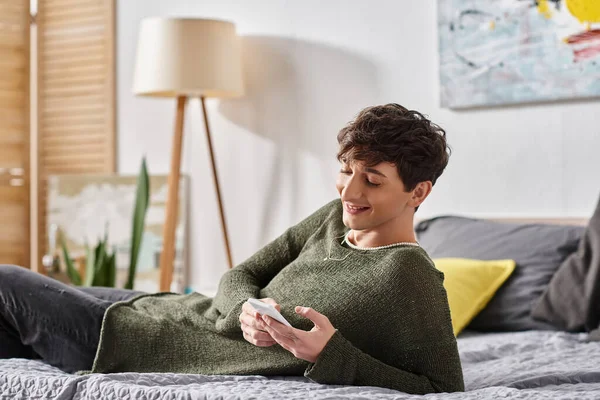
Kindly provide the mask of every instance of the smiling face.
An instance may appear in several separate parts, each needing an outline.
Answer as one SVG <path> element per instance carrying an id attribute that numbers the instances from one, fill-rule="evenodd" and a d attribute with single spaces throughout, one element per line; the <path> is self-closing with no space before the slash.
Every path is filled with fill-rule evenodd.
<path id="1" fill-rule="evenodd" d="M 389 230 L 390 226 L 400 226 L 406 221 L 411 221 L 414 214 L 414 208 L 424 200 L 420 198 L 419 193 L 422 189 L 422 185 L 418 185 L 413 191 L 406 192 L 404 184 L 399 175 L 395 165 L 387 162 L 382 162 L 372 167 L 367 167 L 364 162 L 354 161 L 349 163 L 342 159 L 342 165 L 336 183 L 336 187 L 343 204 L 343 221 L 346 226 L 354 230 Z"/>
<path id="2" fill-rule="evenodd" d="M 446 140 L 445 131 L 419 112 L 394 103 L 364 108 L 355 118 L 339 131 L 337 138 L 339 149 L 336 157 L 343 164 L 336 185 L 344 207 L 343 223 L 353 231 L 347 237 L 351 243 L 364 247 L 376 247 L 406 241 L 416 241 L 413 227 L 414 213 L 429 194 L 433 186 L 446 167 L 450 153 Z"/>

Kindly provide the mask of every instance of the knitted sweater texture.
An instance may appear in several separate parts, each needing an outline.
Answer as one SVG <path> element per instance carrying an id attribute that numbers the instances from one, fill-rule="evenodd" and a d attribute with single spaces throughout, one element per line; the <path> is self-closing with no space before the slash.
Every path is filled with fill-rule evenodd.
<path id="1" fill-rule="evenodd" d="M 318 383 L 385 387 L 408 393 L 419 394 L 464 391 L 462 371 L 441 272 L 437 270 L 425 251 L 419 247 L 407 245 L 378 250 L 359 250 L 343 246 L 340 241 L 348 229 L 343 225 L 341 200 L 335 199 L 293 227 L 245 261 L 224 274 L 214 299 L 198 293 L 185 295 L 168 293 L 142 295 L 110 306 L 104 316 L 99 346 L 91 373 L 131 372 L 164 372 L 202 374 L 265 375 L 302 375 Z M 299 359 L 277 344 L 270 347 L 256 347 L 243 338 L 239 320 L 242 305 L 250 297 L 275 299 L 281 306 L 281 313 L 295 328 L 309 330 L 314 326 L 311 321 L 295 313 L 294 306 L 310 307 L 327 316 L 337 330 L 314 363 Z"/>

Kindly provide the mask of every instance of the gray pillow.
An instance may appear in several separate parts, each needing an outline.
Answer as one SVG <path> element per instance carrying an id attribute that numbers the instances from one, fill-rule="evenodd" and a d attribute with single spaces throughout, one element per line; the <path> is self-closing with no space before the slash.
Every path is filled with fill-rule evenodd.
<path id="1" fill-rule="evenodd" d="M 583 231 L 584 227 L 537 224 L 521 224 L 503 223 L 453 216 L 443 216 L 422 221 L 415 228 L 419 242 L 432 258 L 449 257 L 457 257 L 486 260 L 501 259 L 514 259 L 517 267 L 511 276 L 496 293 L 485 309 L 480 312 L 467 327 L 467 329 L 486 332 L 493 331 L 514 331 L 540 329 L 545 330 L 557 330 L 549 323 L 532 319 L 530 314 L 534 305 L 549 283 L 552 277 L 564 259 L 576 250 Z"/>
<path id="2" fill-rule="evenodd" d="M 552 323 L 559 328 L 570 331 L 591 331 L 599 328 L 600 320 L 600 199 L 580 242 L 578 250 L 569 256 L 562 264 L 545 291 L 532 311 L 532 316 Z M 600 337 L 600 330 L 595 332 L 595 337 Z"/>

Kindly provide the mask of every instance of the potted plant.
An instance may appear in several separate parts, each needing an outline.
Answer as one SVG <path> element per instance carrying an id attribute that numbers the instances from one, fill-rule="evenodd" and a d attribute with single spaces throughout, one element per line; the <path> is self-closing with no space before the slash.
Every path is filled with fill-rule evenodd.
<path id="1" fill-rule="evenodd" d="M 75 267 L 71 258 L 63 235 L 61 235 L 61 245 L 64 261 L 66 265 L 66 273 L 72 284 L 79 286 L 96 286 L 115 287 L 116 281 L 116 269 L 115 250 L 108 249 L 108 229 L 106 229 L 105 234 L 92 251 L 89 246 L 85 244 L 85 272 L 83 277 Z M 132 226 L 130 259 L 127 280 L 124 286 L 125 289 L 132 289 L 136 272 L 137 262 L 144 230 L 145 218 L 149 202 L 150 184 L 145 159 L 144 157 L 137 179 Z"/>

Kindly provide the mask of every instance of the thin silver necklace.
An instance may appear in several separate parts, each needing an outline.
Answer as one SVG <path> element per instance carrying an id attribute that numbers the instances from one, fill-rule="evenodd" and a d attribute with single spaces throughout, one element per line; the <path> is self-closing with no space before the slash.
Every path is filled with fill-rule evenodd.
<path id="1" fill-rule="evenodd" d="M 419 243 L 405 242 L 400 242 L 382 246 L 372 247 L 360 247 L 353 244 L 348 240 L 349 235 L 351 231 L 350 229 L 345 235 L 339 236 L 332 239 L 334 240 L 344 237 L 340 244 L 347 243 L 349 247 L 359 250 L 377 250 L 389 248 L 398 246 L 403 245 L 408 245 L 417 247 L 421 247 Z M 331 258 L 332 244 L 334 242 L 330 242 L 328 256 L 324 258 L 324 261 L 330 260 L 337 261 L 341 261 L 347 258 L 351 253 L 346 254 L 343 258 Z"/>
<path id="2" fill-rule="evenodd" d="M 329 243 L 329 247 L 328 256 L 324 258 L 324 261 L 330 260 L 337 261 L 341 261 L 347 258 L 351 253 L 345 254 L 347 255 L 340 259 L 332 258 L 331 259 L 331 255 L 332 245 L 333 241 Z M 346 239 L 346 235 L 344 235 L 336 237 L 332 240 L 336 240 L 343 237 L 344 238 L 340 244 L 343 244 Z"/>

